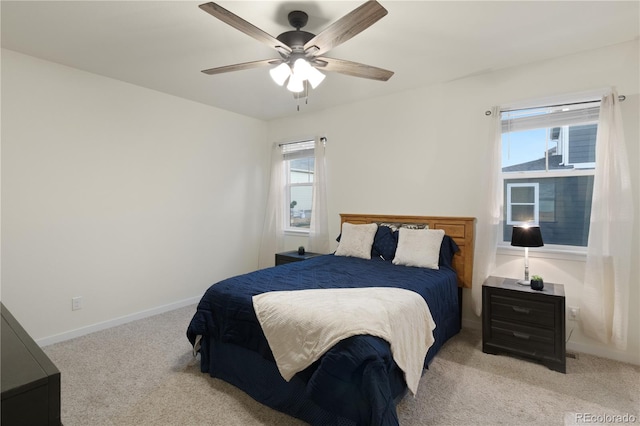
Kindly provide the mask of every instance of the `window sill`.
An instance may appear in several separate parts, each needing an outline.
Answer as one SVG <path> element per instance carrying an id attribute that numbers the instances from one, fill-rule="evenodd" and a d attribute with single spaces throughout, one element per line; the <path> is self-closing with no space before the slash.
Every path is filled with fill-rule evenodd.
<path id="1" fill-rule="evenodd" d="M 529 248 L 529 257 L 534 258 L 539 258 L 563 260 L 581 262 L 586 262 L 587 254 L 587 249 L 570 246 L 547 246 L 539 248 Z M 520 257 L 524 255 L 524 247 L 516 247 L 505 244 L 499 244 L 497 248 L 497 255 L 518 256 Z"/>

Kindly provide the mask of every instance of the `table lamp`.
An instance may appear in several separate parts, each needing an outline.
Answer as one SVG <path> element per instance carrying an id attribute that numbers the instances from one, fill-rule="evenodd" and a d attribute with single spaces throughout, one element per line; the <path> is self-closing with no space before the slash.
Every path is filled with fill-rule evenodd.
<path id="1" fill-rule="evenodd" d="M 544 246 L 539 226 L 514 226 L 512 232 L 511 246 L 525 247 L 525 265 L 524 280 L 519 280 L 517 284 L 524 285 L 530 285 L 529 275 L 528 252 L 529 247 L 539 247 Z"/>

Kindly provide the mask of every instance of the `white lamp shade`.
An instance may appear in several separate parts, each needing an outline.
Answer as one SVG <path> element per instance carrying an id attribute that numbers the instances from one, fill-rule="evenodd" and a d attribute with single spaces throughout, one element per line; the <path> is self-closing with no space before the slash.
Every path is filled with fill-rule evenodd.
<path id="1" fill-rule="evenodd" d="M 308 79 L 309 70 L 312 68 L 308 61 L 303 58 L 298 58 L 294 63 L 293 72 L 299 79 L 303 81 Z"/>
<path id="2" fill-rule="evenodd" d="M 275 83 L 282 87 L 287 78 L 291 76 L 291 69 L 287 63 L 283 63 L 270 70 L 270 74 Z"/>
<path id="3" fill-rule="evenodd" d="M 311 66 L 310 66 L 308 71 L 307 72 L 308 77 L 307 78 L 313 89 L 314 89 L 325 79 L 325 75 L 315 68 Z"/>
<path id="4" fill-rule="evenodd" d="M 309 64 L 309 62 L 303 58 L 300 58 L 295 61 L 293 68 L 293 73 L 296 77 L 302 81 L 307 80 L 311 85 L 314 89 L 325 79 L 325 75 Z"/>
<path id="5" fill-rule="evenodd" d="M 295 93 L 302 92 L 304 89 L 303 80 L 298 77 L 295 72 L 294 72 L 289 79 L 289 84 L 288 82 L 287 89 L 290 91 Z"/>

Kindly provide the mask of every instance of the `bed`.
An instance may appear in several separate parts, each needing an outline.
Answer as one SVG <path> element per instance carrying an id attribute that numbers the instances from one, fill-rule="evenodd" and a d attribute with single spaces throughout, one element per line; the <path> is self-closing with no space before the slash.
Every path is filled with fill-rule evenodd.
<path id="1" fill-rule="evenodd" d="M 341 214 L 341 239 L 335 253 L 257 271 L 223 280 L 213 285 L 205 292 L 187 329 L 187 337 L 194 348 L 194 355 L 199 352 L 202 372 L 221 379 L 239 388 L 261 403 L 315 425 L 398 425 L 395 405 L 406 395 L 410 383 L 407 368 L 399 368 L 398 345 L 391 349 L 390 339 L 376 333 L 347 335 L 316 358 L 307 359 L 308 365 L 284 380 L 280 356 L 277 363 L 269 343 L 274 344 L 271 333 L 280 326 L 268 328 L 257 303 L 273 295 L 329 294 L 379 291 L 410 295 L 423 301 L 435 326 L 430 343 L 419 369 L 426 368 L 444 343 L 460 331 L 461 288 L 471 288 L 473 257 L 474 218 Z M 436 267 L 420 267 L 398 264 L 407 250 L 410 235 L 420 235 L 421 239 L 426 233 L 443 235 L 436 251 Z M 373 234 L 369 247 L 370 259 L 348 252 L 355 232 Z M 412 332 L 422 327 L 411 323 L 407 330 Z"/>

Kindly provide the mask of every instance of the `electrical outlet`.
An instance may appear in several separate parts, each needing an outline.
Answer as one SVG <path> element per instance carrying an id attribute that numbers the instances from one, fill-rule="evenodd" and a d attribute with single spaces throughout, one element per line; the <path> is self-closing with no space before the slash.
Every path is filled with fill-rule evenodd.
<path id="1" fill-rule="evenodd" d="M 72 300 L 72 310 L 78 310 L 82 309 L 82 297 L 80 296 L 78 297 L 73 297 Z"/>
<path id="2" fill-rule="evenodd" d="M 578 307 L 568 307 L 568 316 L 569 320 L 577 321 L 579 320 L 580 308 Z"/>

